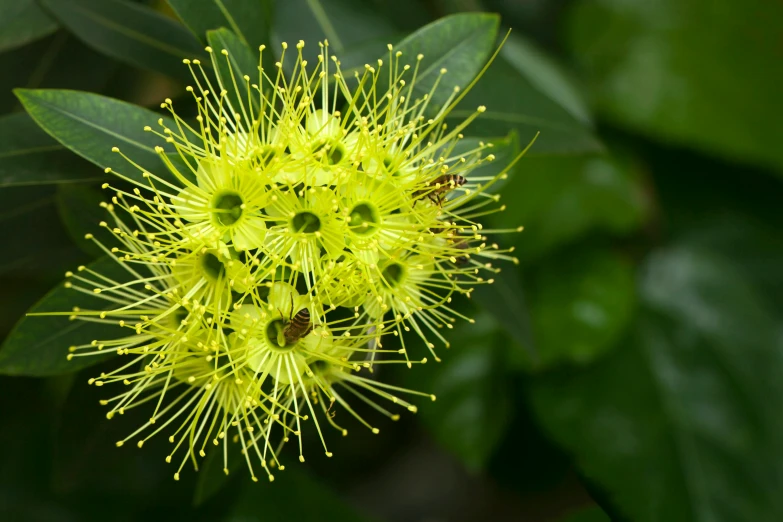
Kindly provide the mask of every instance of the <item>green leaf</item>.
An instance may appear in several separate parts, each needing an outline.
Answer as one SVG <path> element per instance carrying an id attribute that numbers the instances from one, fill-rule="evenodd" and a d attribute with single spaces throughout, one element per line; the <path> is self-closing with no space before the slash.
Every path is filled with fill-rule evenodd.
<path id="1" fill-rule="evenodd" d="M 168 2 L 180 18 L 202 42 L 206 42 L 206 36 L 208 31 L 224 27 L 229 29 L 235 34 L 243 44 L 251 49 L 256 50 L 263 44 L 269 45 L 269 35 L 272 18 L 272 0 L 168 0 Z"/>
<path id="2" fill-rule="evenodd" d="M 524 232 L 514 237 L 515 253 L 524 263 L 534 261 L 547 253 L 588 233 L 598 230 L 624 236 L 640 227 L 649 214 L 649 206 L 640 176 L 634 163 L 626 158 L 605 156 L 539 157 L 526 155 L 518 164 L 514 173 L 504 187 L 502 193 L 507 204 L 506 211 L 493 217 L 492 223 L 497 227 L 524 226 Z"/>
<path id="3" fill-rule="evenodd" d="M 338 520 L 342 522 L 366 522 L 370 519 L 358 513 L 351 507 L 342 501 L 335 492 L 329 490 L 325 485 L 311 477 L 297 464 L 286 465 L 285 471 L 276 473 L 274 484 L 262 484 L 246 483 L 231 513 L 225 518 L 225 522 L 289 522 L 295 520 L 307 521 L 324 520 Z"/>
<path id="4" fill-rule="evenodd" d="M 441 445 L 455 455 L 471 471 L 482 470 L 500 441 L 510 420 L 511 412 L 510 391 L 503 376 L 503 366 L 505 338 L 501 334 L 496 323 L 491 316 L 485 314 L 477 317 L 475 324 L 463 323 L 447 336 L 453 343 L 447 352 L 441 354 L 442 362 L 430 363 L 402 374 L 406 387 L 433 394 L 438 398 L 435 402 L 421 404 L 418 414 L 433 436 Z"/>
<path id="5" fill-rule="evenodd" d="M 611 522 L 609 517 L 601 508 L 596 506 L 597 507 L 586 508 L 571 514 L 563 518 L 561 522 Z"/>
<path id="6" fill-rule="evenodd" d="M 539 361 L 533 338 L 530 314 L 528 307 L 525 292 L 517 266 L 503 266 L 501 272 L 494 277 L 495 281 L 491 284 L 478 285 L 472 294 L 475 301 L 496 320 L 514 342 L 509 344 L 510 358 L 514 360 L 530 361 L 535 364 Z"/>
<path id="7" fill-rule="evenodd" d="M 227 453 L 228 469 L 234 473 L 226 474 L 224 468 L 224 455 L 222 449 L 216 448 L 208 452 L 199 470 L 193 498 L 193 506 L 200 506 L 211 498 L 224 488 L 233 477 L 245 473 L 246 464 L 238 445 L 228 445 Z"/>
<path id="8" fill-rule="evenodd" d="M 107 502 L 129 520 L 142 520 L 149 516 L 150 509 L 158 509 L 160 498 L 177 498 L 177 517 L 197 518 L 187 504 L 187 495 L 195 483 L 195 472 L 184 472 L 180 482 L 172 480 L 172 470 L 160 458 L 172 450 L 165 436 L 155 436 L 146 442 L 144 450 L 139 451 L 135 444 L 128 444 L 129 448 L 117 449 L 113 442 L 124 439 L 139 428 L 143 414 L 137 410 L 129 411 L 108 421 L 105 416 L 111 405 L 100 406 L 97 401 L 110 398 L 121 392 L 111 387 L 97 388 L 87 385 L 90 378 L 98 377 L 101 371 L 122 363 L 116 360 L 95 368 L 88 368 L 74 375 L 75 383 L 62 406 L 54 416 L 49 416 L 51 454 L 46 470 L 46 491 L 57 491 L 69 497 L 68 505 L 76 508 L 73 517 L 78 520 L 95 521 L 101 518 Z M 206 520 L 219 520 L 209 515 Z M 97 498 L 101 498 L 102 502 L 93 502 Z"/>
<path id="9" fill-rule="evenodd" d="M 779 325 L 741 275 L 719 259 L 695 249 L 680 247 L 654 253 L 647 263 L 642 280 L 642 293 L 647 306 L 626 346 L 591 367 L 578 372 L 568 371 L 538 377 L 531 388 L 531 397 L 539 418 L 559 442 L 574 454 L 581 470 L 608 491 L 615 504 L 632 520 L 640 522 L 782 520 L 783 502 L 779 494 L 783 481 L 783 443 L 780 438 L 783 422 L 780 412 L 783 407 L 783 353 Z"/>
<path id="10" fill-rule="evenodd" d="M 450 120 L 462 120 L 473 114 L 478 106 L 484 105 L 487 109 L 466 129 L 471 135 L 486 136 L 506 135 L 516 130 L 522 143 L 528 143 L 540 132 L 539 136 L 528 155 L 570 154 L 601 151 L 603 147 L 594 134 L 591 128 L 580 121 L 547 94 L 540 91 L 537 83 L 529 80 L 528 71 L 523 74 L 504 56 L 508 51 L 496 59 L 473 88 L 450 114 Z M 512 57 L 516 62 L 520 59 Z"/>
<path id="11" fill-rule="evenodd" d="M 39 8 L 35 0 L 0 0 L 0 52 L 7 51 L 43 37 L 54 32 L 57 28 L 56 22 Z"/>
<path id="12" fill-rule="evenodd" d="M 453 92 L 455 87 L 466 88 L 485 64 L 495 44 L 499 23 L 499 17 L 493 14 L 481 13 L 463 13 L 444 17 L 423 27 L 395 45 L 395 52 L 402 52 L 401 63 L 409 63 L 412 67 L 416 65 L 416 58 L 419 53 L 425 55 L 419 64 L 414 91 L 418 97 L 429 93 L 434 84 L 439 80 L 438 88 L 430 95 L 430 104 L 433 109 L 444 105 Z M 493 134 L 495 136 L 504 136 L 509 134 L 510 128 Z M 446 75 L 441 75 L 442 68 L 447 70 Z M 388 54 L 382 57 L 388 59 Z"/>
<path id="13" fill-rule="evenodd" d="M 581 92 L 567 72 L 547 54 L 532 43 L 517 35 L 511 34 L 506 41 L 500 54 L 540 92 L 556 102 L 580 122 L 587 126 L 592 125 L 592 118 L 589 109 Z"/>
<path id="14" fill-rule="evenodd" d="M 387 18 L 378 13 L 378 9 L 371 7 L 363 0 L 290 0 L 277 3 L 274 24 L 276 41 L 293 43 L 303 39 L 307 44 L 302 55 L 313 64 L 320 51 L 318 43 L 327 39 L 331 50 L 340 60 L 344 71 L 373 62 L 389 43 L 399 39 L 399 33 Z"/>
<path id="15" fill-rule="evenodd" d="M 747 277 L 776 310 L 783 311 L 783 238 L 779 232 L 783 224 L 783 215 L 780 211 L 780 202 L 783 198 L 783 178 L 770 176 L 766 170 L 748 168 L 740 164 L 725 164 L 714 159 L 706 160 L 703 156 L 676 150 L 656 148 L 649 153 L 646 166 L 650 169 L 655 187 L 657 213 L 665 217 L 661 224 L 665 235 L 716 252 L 733 264 Z M 737 183 L 738 176 L 742 178 L 742 183 Z"/>
<path id="16" fill-rule="evenodd" d="M 783 32 L 783 3 L 765 0 L 750 0 L 740 3 L 729 0 L 663 0 L 652 2 L 645 0 L 583 0 L 575 3 L 569 17 L 570 48 L 586 74 L 598 110 L 613 121 L 667 142 L 678 142 L 723 156 L 775 167 L 783 167 L 783 149 L 779 146 L 783 128 L 780 85 L 783 81 L 783 63 L 780 52 L 780 39 Z"/>
<path id="17" fill-rule="evenodd" d="M 124 335 L 119 326 L 95 322 L 77 320 L 71 321 L 66 314 L 55 316 L 27 316 L 22 318 L 7 337 L 0 350 L 0 375 L 44 376 L 70 373 L 106 360 L 117 352 L 109 350 L 105 356 L 74 357 L 71 361 L 67 361 L 68 347 L 78 345 L 87 344 L 96 339 L 114 338 Z M 105 301 L 59 284 L 30 309 L 28 313 L 69 312 L 75 307 L 86 309 L 102 309 L 105 305 Z M 94 270 L 109 278 L 120 281 L 128 278 L 128 272 L 113 259 L 103 258 L 89 265 Z"/>
<path id="18" fill-rule="evenodd" d="M 191 81 L 190 71 L 182 62 L 183 58 L 203 58 L 205 54 L 199 43 L 183 26 L 143 5 L 117 0 L 41 0 L 47 9 L 74 35 L 98 51 L 135 66 L 159 72 L 186 82 Z"/>
<path id="19" fill-rule="evenodd" d="M 257 56 L 233 33 L 229 29 L 222 28 L 217 30 L 210 30 L 207 34 L 208 43 L 213 49 L 218 65 L 217 75 L 220 87 L 227 91 L 233 112 L 240 112 L 245 111 L 249 113 L 250 108 L 247 94 L 239 98 L 235 85 L 239 85 L 239 93 L 244 93 L 245 82 L 242 76 L 249 75 L 252 82 L 258 82 L 258 69 L 259 65 Z M 257 107 L 257 96 L 250 96 L 253 105 Z M 222 54 L 223 49 L 228 52 L 228 57 Z"/>
<path id="20" fill-rule="evenodd" d="M 634 272 L 630 263 L 607 251 L 578 249 L 566 251 L 541 263 L 530 275 L 529 297 L 537 360 L 529 361 L 528 367 L 539 370 L 567 362 L 583 364 L 593 361 L 617 345 L 617 341 L 625 334 L 634 317 L 636 298 Z"/>
<path id="21" fill-rule="evenodd" d="M 420 0 L 397 0 L 393 2 L 386 0 L 333 0 L 325 3 L 329 10 L 333 10 L 332 1 L 342 4 L 356 12 L 361 12 L 366 24 L 376 23 L 375 18 L 380 18 L 386 24 L 392 27 L 399 28 L 407 33 L 413 31 L 430 22 L 433 15 L 432 4 L 428 5 Z M 360 7 L 364 10 L 359 11 Z"/>
<path id="22" fill-rule="evenodd" d="M 21 110 L 21 105 L 11 90 L 17 88 L 50 88 L 82 90 L 96 92 L 106 88 L 111 77 L 115 75 L 119 67 L 117 62 L 93 50 L 74 37 L 62 30 L 50 36 L 10 52 L 0 54 L 0 97 L 0 114 Z"/>
<path id="23" fill-rule="evenodd" d="M 54 140 L 39 127 L 27 114 L 18 113 L 0 117 L 0 187 L 78 182 L 102 179 L 105 174 L 80 159 Z"/>
<path id="24" fill-rule="evenodd" d="M 404 33 L 400 32 L 380 10 L 390 7 L 383 2 L 379 5 L 370 6 L 366 0 L 288 0 L 276 4 L 274 27 L 275 42 L 279 44 L 283 42 L 293 43 L 303 39 L 307 44 L 302 51 L 303 58 L 314 64 L 320 53 L 318 42 L 328 41 L 330 54 L 335 55 L 340 61 L 343 75 L 350 79 L 355 71 L 363 71 L 365 64 L 375 63 L 379 54 L 385 50 L 387 45 L 402 38 Z M 290 56 L 282 63 L 287 73 L 291 74 L 295 62 Z M 417 0 L 402 0 L 409 4 Z M 279 47 L 275 51 L 279 54 Z"/>
<path id="25" fill-rule="evenodd" d="M 92 234 L 105 245 L 112 246 L 115 238 L 105 229 L 99 226 L 100 221 L 109 221 L 109 213 L 104 209 L 100 207 L 100 203 L 104 201 L 103 194 L 99 191 L 88 186 L 74 184 L 57 186 L 56 203 L 61 220 L 74 243 L 86 253 L 95 258 L 102 256 L 105 252 L 92 241 L 85 239 L 85 234 Z"/>
<path id="26" fill-rule="evenodd" d="M 721 214 L 704 221 L 698 226 L 694 226 L 683 234 L 683 241 L 719 255 L 741 272 L 768 301 L 776 309 L 783 313 L 783 273 L 780 269 L 783 264 L 783 241 L 777 227 L 763 221 L 744 216 L 728 213 L 721 209 Z"/>
<path id="27" fill-rule="evenodd" d="M 115 146 L 143 168 L 162 177 L 170 177 L 168 169 L 155 152 L 154 146 L 166 146 L 162 139 L 143 129 L 145 125 L 156 126 L 160 115 L 151 111 L 128 103 L 91 93 L 60 90 L 37 90 L 17 89 L 15 93 L 35 122 L 59 142 L 84 158 L 103 168 L 109 168 L 123 176 L 139 181 L 143 180 L 141 172 L 111 150 Z M 174 129 L 176 124 L 169 118 L 163 117 L 165 124 Z M 169 152 L 173 153 L 173 147 L 168 147 Z"/>
<path id="28" fill-rule="evenodd" d="M 37 295 L 27 301 L 31 304 L 53 283 L 60 279 L 66 270 L 86 260 L 69 239 L 60 222 L 55 205 L 55 186 L 23 186 L 21 187 L 7 187 L 0 190 L 0 243 L 3 255 L 0 259 L 0 275 L 13 280 L 13 284 L 6 283 L 3 291 L 10 294 L 27 293 L 24 287 L 31 282 L 42 282 L 42 285 L 30 285 L 34 288 L 38 287 Z M 23 313 L 25 307 L 15 313 Z M 20 290 L 13 290 L 17 286 L 21 286 Z M 12 322 L 17 317 L 9 317 Z"/>

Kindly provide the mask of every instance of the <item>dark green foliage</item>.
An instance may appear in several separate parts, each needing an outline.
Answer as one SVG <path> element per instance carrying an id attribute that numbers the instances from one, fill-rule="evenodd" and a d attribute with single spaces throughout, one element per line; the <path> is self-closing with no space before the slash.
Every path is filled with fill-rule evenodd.
<path id="1" fill-rule="evenodd" d="M 0 52 L 18 47 L 43 37 L 57 30 L 57 23 L 41 9 L 35 0 L 3 0 L 0 4 Z"/>
<path id="2" fill-rule="evenodd" d="M 28 316 L 22 318 L 9 334 L 0 351 L 0 372 L 7 375 L 47 376 L 73 372 L 87 366 L 102 362 L 106 357 L 76 357 L 68 361 L 69 347 L 88 344 L 97 339 L 110 339 L 124 334 L 118 326 L 91 322 L 69 320 L 68 311 L 76 306 L 86 309 L 99 309 L 106 305 L 91 295 L 84 294 L 60 284 L 46 295 L 29 310 L 28 314 L 38 314 L 48 312 L 56 312 L 62 315 L 40 317 Z M 126 270 L 112 259 L 104 258 L 90 265 L 89 268 L 100 272 L 119 283 L 128 278 Z M 108 358 L 117 353 L 112 350 L 107 350 Z"/>
<path id="3" fill-rule="evenodd" d="M 81 161 L 63 146 L 46 134 L 27 114 L 17 113 L 0 117 L 0 187 L 53 184 L 91 181 L 103 178 L 104 174 L 85 162 Z"/>
<path id="4" fill-rule="evenodd" d="M 413 67 L 419 54 L 424 55 L 419 64 L 416 86 L 417 97 L 430 92 L 433 86 L 440 79 L 437 89 L 431 95 L 432 110 L 436 110 L 445 105 L 453 93 L 455 87 L 466 88 L 485 63 L 487 58 L 492 52 L 498 29 L 499 19 L 496 15 L 484 14 L 455 14 L 441 19 L 415 32 L 395 46 L 395 51 L 401 52 L 405 62 Z M 495 133 L 496 137 L 507 133 Z"/>
<path id="5" fill-rule="evenodd" d="M 75 36 L 98 51 L 138 67 L 152 70 L 187 81 L 191 78 L 188 69 L 181 65 L 183 57 L 192 58 L 203 57 L 203 51 L 194 37 L 182 26 L 148 8 L 124 0 L 41 0 L 44 6 Z"/>
<path id="6" fill-rule="evenodd" d="M 633 332 L 613 354 L 582 373 L 566 371 L 535 379 L 531 396 L 542 422 L 561 443 L 575 453 L 583 472 L 606 487 L 617 505 L 635 521 L 682 520 L 776 520 L 783 516 L 783 504 L 780 497 L 781 427 L 783 355 L 777 319 L 768 312 L 742 276 L 715 257 L 686 245 L 653 253 L 643 268 L 641 287 L 643 307 Z"/>
<path id="7" fill-rule="evenodd" d="M 575 2 L 568 16 L 568 43 L 591 88 L 598 107 L 609 119 L 661 140 L 683 143 L 717 155 L 775 167 L 779 172 L 783 164 L 783 154 L 778 144 L 783 128 L 783 120 L 769 116 L 782 113 L 783 106 L 778 87 L 783 79 L 783 61 L 780 56 L 781 21 L 783 17 L 783 3 L 763 0 L 747 0 L 740 5 L 730 0 L 664 0 L 653 2 L 638 0 L 620 3 L 610 0 L 584 0 Z"/>
<path id="8" fill-rule="evenodd" d="M 561 0 L 0 0 L 0 441 L 0 521 L 178 520 L 243 522 L 310 521 L 523 520 L 529 522 L 778 522 L 783 519 L 783 407 L 783 152 L 783 4 L 776 0 Z M 125 269 L 105 258 L 86 233 L 112 241 L 98 223 L 109 218 L 99 203 L 113 195 L 99 189 L 106 179 L 129 190 L 142 176 L 111 149 L 117 146 L 145 169 L 167 175 L 154 147 L 166 144 L 142 128 L 174 123 L 158 103 L 169 97 L 185 119 L 195 119 L 193 100 L 183 87 L 194 82 L 182 58 L 199 58 L 218 85 L 258 78 L 258 47 L 265 45 L 263 67 L 273 71 L 283 42 L 307 41 L 303 56 L 315 61 L 320 40 L 327 39 L 347 76 L 389 56 L 387 43 L 403 52 L 401 63 L 419 64 L 419 94 L 426 93 L 446 68 L 430 107 L 443 106 L 460 86 L 460 96 L 487 63 L 510 26 L 513 30 L 491 65 L 453 111 L 450 126 L 484 105 L 488 110 L 465 131 L 464 148 L 492 140 L 497 161 L 473 174 L 486 177 L 534 144 L 493 190 L 507 209 L 482 219 L 482 227 L 525 231 L 487 239 L 513 251 L 520 264 L 494 260 L 494 284 L 480 285 L 469 299 L 454 299 L 451 306 L 477 321 L 441 330 L 451 344 L 414 369 L 377 365 L 379 380 L 437 395 L 415 399 L 419 412 L 388 423 L 365 403 L 357 408 L 381 430 L 377 436 L 340 412 L 350 436 L 326 430 L 333 458 L 309 451 L 307 463 L 289 462 L 272 482 L 251 483 L 239 451 L 228 453 L 230 476 L 224 475 L 222 453 L 213 450 L 177 483 L 163 459 L 171 444 L 159 436 L 143 448 L 113 445 L 133 431 L 145 415 L 117 415 L 110 423 L 86 379 L 112 367 L 112 351 L 102 357 L 66 358 L 69 347 L 112 335 L 116 325 L 68 321 L 67 310 L 96 302 L 94 296 L 63 287 L 63 273 L 91 263 L 120 281 Z M 42 311 L 67 312 L 57 317 L 25 316 Z M 228 89 L 232 107 L 247 105 Z M 210 45 L 218 65 L 214 71 L 205 46 Z M 108 167 L 127 177 L 124 181 L 103 172 Z M 314 436 L 304 442 L 315 451 L 321 442 Z"/>
<path id="9" fill-rule="evenodd" d="M 163 174 L 166 170 L 163 163 L 153 148 L 161 143 L 153 134 L 143 130 L 145 126 L 157 126 L 157 121 L 161 116 L 147 109 L 95 94 L 73 91 L 19 89 L 14 91 L 30 115 L 44 130 L 66 147 L 102 168 L 112 168 L 117 173 L 127 178 L 142 180 L 142 172 L 129 165 L 113 148 L 118 148 L 143 168 Z M 174 126 L 173 121 L 164 116 L 167 126 Z M 102 174 L 100 170 L 93 171 Z"/>
<path id="10" fill-rule="evenodd" d="M 269 34 L 272 20 L 273 4 L 272 0 L 167 0 L 170 5 L 179 17 L 195 36 L 203 42 L 207 42 L 207 31 L 225 28 L 233 32 L 242 43 L 253 50 L 257 50 L 260 45 L 269 44 Z"/>

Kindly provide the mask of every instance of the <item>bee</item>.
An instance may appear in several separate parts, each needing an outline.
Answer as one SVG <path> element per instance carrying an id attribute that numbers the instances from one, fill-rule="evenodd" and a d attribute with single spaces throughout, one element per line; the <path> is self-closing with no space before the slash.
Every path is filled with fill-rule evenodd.
<path id="1" fill-rule="evenodd" d="M 416 200 L 425 197 L 431 201 L 441 206 L 445 196 L 449 191 L 462 186 L 467 182 L 466 178 L 460 175 L 452 174 L 444 174 L 427 184 L 427 188 L 415 191 L 413 195 Z"/>
<path id="2" fill-rule="evenodd" d="M 443 224 L 435 225 L 428 228 L 429 232 L 434 235 L 438 235 L 449 232 L 450 228 L 447 224 Z"/>
<path id="3" fill-rule="evenodd" d="M 463 255 L 455 256 L 456 260 L 454 264 L 459 267 L 464 266 L 468 264 L 470 260 L 469 256 L 467 252 Z M 467 251 L 470 246 L 467 240 L 463 239 L 453 245 L 454 248 L 460 250 L 458 251 Z"/>
<path id="4" fill-rule="evenodd" d="M 291 317 L 283 330 L 283 334 L 286 344 L 292 344 L 306 336 L 312 331 L 313 327 L 309 310 L 305 307 L 300 310 L 292 317 Z"/>
<path id="5" fill-rule="evenodd" d="M 295 314 L 293 314 L 294 306 L 292 295 L 291 304 L 291 314 L 285 323 L 282 329 L 278 330 L 277 339 L 278 343 L 281 347 L 293 344 L 306 336 L 312 331 L 313 327 L 309 310 L 307 307 L 301 309 Z"/>

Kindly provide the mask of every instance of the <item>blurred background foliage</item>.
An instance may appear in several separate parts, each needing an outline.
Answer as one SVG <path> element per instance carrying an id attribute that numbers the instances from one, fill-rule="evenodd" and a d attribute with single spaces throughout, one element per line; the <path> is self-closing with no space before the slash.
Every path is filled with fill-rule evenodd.
<path id="1" fill-rule="evenodd" d="M 439 399 L 372 436 L 355 429 L 349 438 L 332 438 L 336 457 L 291 466 L 274 484 L 253 484 L 240 471 L 227 478 L 208 457 L 200 472 L 174 482 L 163 460 L 165 441 L 155 439 L 143 450 L 113 446 L 135 424 L 132 417 L 105 422 L 85 373 L 55 361 L 17 361 L 33 344 L 5 343 L 0 357 L 0 519 L 9 521 L 156 520 L 288 521 L 299 520 L 638 522 L 777 522 L 783 519 L 783 376 L 783 96 L 783 2 L 769 0 L 0 0 L 0 338 L 5 337 L 24 313 L 71 269 L 101 255 L 84 237 L 102 218 L 100 183 L 107 160 L 110 136 L 86 153 L 82 142 L 106 105 L 80 106 L 67 95 L 28 91 L 19 96 L 40 124 L 79 109 L 85 128 L 65 145 L 83 152 L 80 158 L 40 129 L 24 111 L 12 88 L 77 89 L 156 109 L 162 97 L 182 98 L 188 75 L 180 59 L 202 55 L 204 45 L 240 48 L 304 39 L 310 44 L 327 37 L 346 68 L 360 66 L 432 21 L 438 31 L 405 41 L 402 48 L 434 58 L 463 86 L 508 28 L 514 28 L 499 57 L 453 115 L 457 118 L 481 103 L 489 109 L 470 129 L 470 136 L 495 139 L 500 154 L 510 156 L 541 134 L 500 191 L 507 208 L 486 226 L 525 226 L 525 232 L 501 240 L 515 247 L 521 265 L 504 267 L 494 285 L 482 287 L 464 307 L 478 322 L 449 331 L 452 344 L 442 363 L 388 375 L 398 383 L 436 393 Z M 110 112 L 116 129 L 142 136 L 144 114 L 115 102 Z M 47 321 L 21 326 L 30 339 L 46 335 Z"/>

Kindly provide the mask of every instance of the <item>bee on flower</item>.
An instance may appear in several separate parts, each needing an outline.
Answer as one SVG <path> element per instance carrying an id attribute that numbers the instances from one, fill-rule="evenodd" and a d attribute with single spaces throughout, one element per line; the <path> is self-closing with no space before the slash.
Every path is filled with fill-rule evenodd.
<path id="1" fill-rule="evenodd" d="M 222 452 L 227 474 L 229 444 L 238 443 L 254 481 L 260 468 L 273 480 L 272 468 L 285 469 L 278 458 L 285 443 L 295 438 L 300 461 L 304 461 L 303 430 L 314 429 L 329 457 L 327 427 L 348 434 L 333 416 L 338 407 L 375 434 L 380 430 L 350 404 L 357 398 L 394 421 L 400 416 L 396 409 L 418 410 L 410 398 L 435 396 L 379 382 L 371 372 L 376 365 L 425 363 L 429 355 L 437 361 L 436 342 L 448 346 L 446 329 L 463 316 L 451 305 L 454 296 L 470 294 L 475 285 L 492 283 L 493 260 L 514 260 L 510 253 L 489 240 L 488 235 L 508 231 L 483 229 L 479 218 L 502 208 L 488 188 L 507 174 L 509 164 L 488 177 L 472 176 L 474 170 L 495 160 L 490 142 L 462 148 L 465 128 L 485 110 L 480 106 L 466 120 L 450 128 L 445 119 L 467 90 L 455 89 L 443 107 L 430 107 L 431 92 L 418 97 L 414 89 L 422 55 L 408 59 L 389 45 L 387 57 L 348 78 L 324 41 L 315 65 L 302 58 L 302 41 L 297 44 L 293 68 L 285 69 L 287 44 L 273 71 L 259 65 L 257 74 L 235 75 L 228 52 L 209 48 L 213 71 L 229 71 L 214 76 L 197 60 L 185 60 L 194 80 L 187 89 L 198 109 L 194 119 L 181 118 L 168 98 L 162 105 L 175 123 L 144 127 L 177 150 L 177 158 L 156 149 L 168 170 L 149 173 L 115 148 L 141 176 L 107 168 L 126 183 L 104 185 L 112 200 L 104 205 L 113 223 L 100 223 L 115 237 L 114 247 L 92 238 L 125 273 L 121 281 L 84 266 L 69 275 L 68 287 L 103 298 L 105 309 L 71 311 L 72 320 L 104 322 L 119 326 L 124 334 L 71 348 L 68 358 L 89 357 L 112 351 L 121 356 L 119 366 L 90 380 L 90 384 L 115 388 L 115 396 L 103 401 L 110 418 L 144 405 L 152 413 L 117 446 L 133 443 L 140 447 L 153 436 L 166 434 L 173 446 L 165 461 L 176 463 L 176 479 L 189 461 L 196 467 L 212 445 Z M 429 353 L 412 353 L 405 341 L 410 331 L 423 340 Z M 384 348 L 386 334 L 399 338 L 400 348 Z"/>

